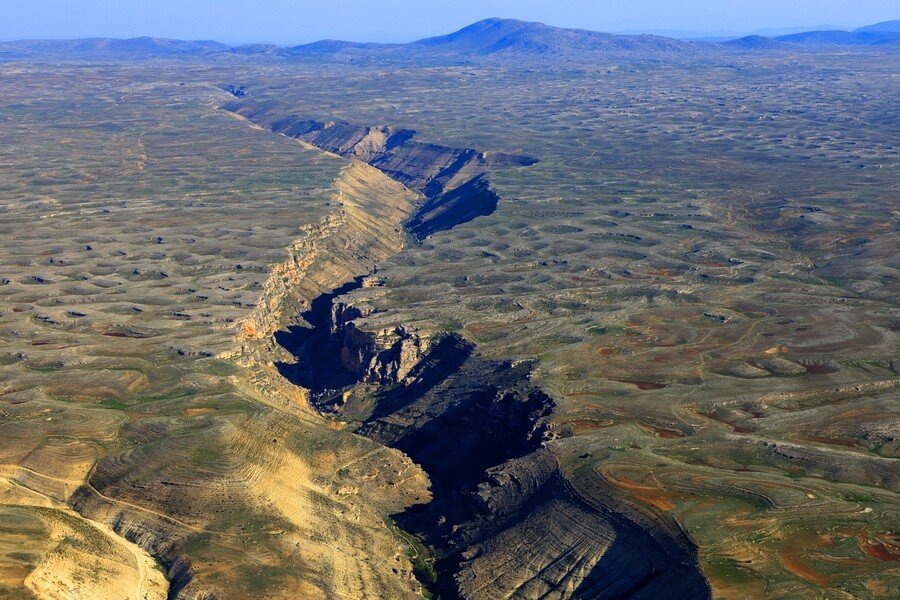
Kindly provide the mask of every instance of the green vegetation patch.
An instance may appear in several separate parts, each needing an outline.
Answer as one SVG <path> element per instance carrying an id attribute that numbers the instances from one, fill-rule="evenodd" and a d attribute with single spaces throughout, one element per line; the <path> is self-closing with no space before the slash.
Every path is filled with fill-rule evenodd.
<path id="1" fill-rule="evenodd" d="M 199 447 L 194 450 L 191 457 L 191 461 L 193 465 L 198 466 L 208 465 L 217 460 L 220 456 L 220 454 L 212 449 Z"/>
<path id="2" fill-rule="evenodd" d="M 406 555 L 409 559 L 413 568 L 413 574 L 422 586 L 423 596 L 428 599 L 439 598 L 434 589 L 437 579 L 437 572 L 434 565 L 435 559 L 430 549 L 418 538 L 404 531 L 391 519 L 384 520 L 388 527 L 402 543 Z"/>

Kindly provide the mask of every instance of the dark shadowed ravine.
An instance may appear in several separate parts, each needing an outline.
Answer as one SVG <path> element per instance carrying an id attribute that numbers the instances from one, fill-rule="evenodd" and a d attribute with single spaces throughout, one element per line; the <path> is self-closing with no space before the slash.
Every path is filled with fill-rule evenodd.
<path id="1" fill-rule="evenodd" d="M 429 593 L 440 598 L 491 597 L 500 590 L 529 597 L 543 586 L 560 589 L 575 598 L 709 598 L 709 587 L 698 566 L 695 546 L 677 526 L 649 522 L 609 496 L 601 502 L 583 497 L 568 483 L 547 443 L 547 420 L 555 401 L 531 381 L 532 364 L 482 358 L 475 345 L 456 334 L 443 334 L 426 341 L 399 327 L 388 341 L 357 328 L 354 322 L 363 313 L 339 298 L 360 287 L 367 272 L 314 299 L 301 315 L 309 327 L 298 326 L 276 333 L 276 341 L 296 358 L 296 362 L 278 364 L 282 376 L 310 391 L 310 400 L 322 414 L 356 424 L 356 432 L 405 453 L 425 470 L 432 483 L 432 500 L 392 516 L 401 528 L 428 546 L 433 560 L 415 573 Z M 322 149 L 371 164 L 425 196 L 405 229 L 416 240 L 495 211 L 499 200 L 485 172 L 491 166 L 527 166 L 537 161 L 526 156 L 489 154 L 413 141 L 414 131 L 323 122 L 279 115 L 265 106 L 238 102 L 223 107 L 277 133 L 303 140 Z M 503 564 L 538 558 L 549 567 L 524 582 L 503 581 Z M 507 548 L 523 547 L 518 555 Z"/>

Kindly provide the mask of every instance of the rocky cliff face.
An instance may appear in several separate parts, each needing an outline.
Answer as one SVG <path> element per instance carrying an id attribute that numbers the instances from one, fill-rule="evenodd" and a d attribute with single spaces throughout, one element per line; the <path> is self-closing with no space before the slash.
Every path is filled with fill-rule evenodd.
<path id="1" fill-rule="evenodd" d="M 361 272 L 315 298 L 294 325 L 278 330 L 273 339 L 293 357 L 276 364 L 284 377 L 307 392 L 311 406 L 356 428 L 356 432 L 406 454 L 430 476 L 432 499 L 393 516 L 402 529 L 424 541 L 432 550 L 431 568 L 419 569 L 420 580 L 443 598 L 485 598 L 505 596 L 607 598 L 706 598 L 710 592 L 697 566 L 694 545 L 672 524 L 655 523 L 610 496 L 585 499 L 569 484 L 556 459 L 545 421 L 554 407 L 554 400 L 531 382 L 531 364 L 483 359 L 472 343 L 453 333 L 426 337 L 403 326 L 369 332 L 356 326 L 365 311 L 347 302 L 345 294 L 366 284 Z M 489 164 L 531 164 L 533 159 L 413 142 L 414 131 L 283 117 L 264 107 L 236 103 L 225 108 L 273 131 L 295 137 L 326 150 L 367 162 L 426 197 L 405 221 L 405 230 L 418 239 L 494 211 L 499 200 L 483 172 Z"/>
<path id="2" fill-rule="evenodd" d="M 69 502 L 79 513 L 106 524 L 147 551 L 166 568 L 170 598 L 230 597 L 220 575 L 212 576 L 208 560 L 195 560 L 200 551 L 228 561 L 231 539 L 243 539 L 240 532 L 223 534 L 221 546 L 217 533 L 223 526 L 214 520 L 221 514 L 251 515 L 257 506 L 272 507 L 268 519 L 281 525 L 277 535 L 265 533 L 265 541 L 282 556 L 291 557 L 291 569 L 303 564 L 313 575 L 285 584 L 295 594 L 312 598 L 327 593 L 350 598 L 372 593 L 386 597 L 416 597 L 418 588 L 399 540 L 383 525 L 383 514 L 428 495 L 425 474 L 400 452 L 376 447 L 377 457 L 367 453 L 351 435 L 330 429 L 307 403 L 308 390 L 283 379 L 275 365 L 292 357 L 278 342 L 279 331 L 304 330 L 300 325 L 302 308 L 332 314 L 330 290 L 336 286 L 335 294 L 358 284 L 357 276 L 373 271 L 376 263 L 398 252 L 409 242 L 401 226 L 411 215 L 420 196 L 368 165 L 357 161 L 344 167 L 334 184 L 333 211 L 323 221 L 303 227 L 302 235 L 288 250 L 287 259 L 273 268 L 257 305 L 240 325 L 236 348 L 219 358 L 233 357 L 242 370 L 234 378 L 244 399 L 279 409 L 261 410 L 238 425 L 202 415 L 196 419 L 147 418 L 134 421 L 125 434 L 134 448 L 102 458 Z M 373 479 L 355 471 L 334 483 L 314 478 L 308 465 L 314 458 L 311 450 L 290 445 L 291 439 L 301 439 L 310 446 L 326 440 L 335 465 L 343 465 L 366 455 L 378 473 Z M 346 323 L 358 313 L 347 307 L 335 311 L 337 322 Z M 197 447 L 218 458 L 196 467 Z M 365 495 L 356 506 L 357 492 L 365 482 Z M 339 467 L 320 467 L 334 473 Z"/>
<path id="3" fill-rule="evenodd" d="M 308 391 L 314 404 L 356 383 L 391 384 L 404 382 L 428 351 L 428 341 L 400 327 L 373 332 L 358 329 L 354 320 L 365 315 L 362 310 L 344 303 L 330 304 L 335 298 L 360 286 L 363 280 L 359 278 L 317 298 L 301 316 L 311 327 L 293 326 L 276 333 L 275 340 L 294 357 L 276 364 L 287 379 Z"/>
<path id="4" fill-rule="evenodd" d="M 514 594 L 530 597 L 637 598 L 706 598 L 710 591 L 696 564 L 695 547 L 674 524 L 632 510 L 610 493 L 585 497 L 570 486 L 552 451 L 553 443 L 543 421 L 555 406 L 552 398 L 531 383 L 531 364 L 486 360 L 472 343 L 453 333 L 427 337 L 401 327 L 377 331 L 361 330 L 355 322 L 367 313 L 345 301 L 344 294 L 366 283 L 358 278 L 315 299 L 301 317 L 312 327 L 297 327 L 277 335 L 278 342 L 296 358 L 279 366 L 288 379 L 308 390 L 311 404 L 323 413 L 355 424 L 356 432 L 402 452 L 425 470 L 431 481 L 433 499 L 394 516 L 401 528 L 425 541 L 433 551 L 435 579 L 422 581 L 445 598 L 483 598 Z"/>
<path id="5" fill-rule="evenodd" d="M 543 420 L 553 410 L 553 400 L 530 382 L 530 365 L 486 360 L 479 356 L 474 346 L 456 335 L 442 335 L 426 342 L 407 332 L 366 334 L 350 323 L 334 332 L 335 339 L 350 343 L 355 357 L 360 347 L 368 348 L 368 359 L 349 364 L 357 381 L 370 383 L 363 393 L 348 393 L 344 390 L 324 390 L 313 399 L 322 412 L 360 422 L 356 432 L 404 452 L 427 471 L 432 483 L 433 500 L 394 516 L 403 529 L 426 541 L 434 552 L 436 579 L 429 585 L 444 598 L 487 598 L 514 594 L 526 597 L 579 598 L 704 598 L 710 592 L 696 565 L 694 545 L 673 524 L 661 524 L 629 510 L 611 494 L 602 499 L 584 498 L 570 486 L 558 465 Z"/>
<path id="6" fill-rule="evenodd" d="M 449 229 L 458 224 L 470 221 L 480 216 L 489 215 L 495 211 L 499 201 L 499 197 L 490 186 L 485 174 L 478 174 L 456 188 L 427 199 L 422 205 L 414 217 L 407 225 L 408 230 L 419 238 L 423 238 L 437 231 Z"/>
<path id="7" fill-rule="evenodd" d="M 284 116 L 279 109 L 264 105 L 237 101 L 223 105 L 223 107 L 277 133 L 299 139 L 329 152 L 369 163 L 405 185 L 430 197 L 435 197 L 448 190 L 453 189 L 482 173 L 490 166 L 527 166 L 538 161 L 528 156 L 498 153 L 489 154 L 468 148 L 457 148 L 413 140 L 416 131 L 385 126 L 367 126 L 338 121 L 320 121 L 293 116 Z"/>
<path id="8" fill-rule="evenodd" d="M 301 140 L 329 152 L 368 163 L 404 185 L 423 194 L 427 200 L 407 228 L 412 235 L 421 238 L 492 213 L 496 209 L 499 198 L 491 188 L 484 172 L 491 167 L 530 166 L 538 160 L 525 155 L 480 152 L 470 148 L 457 148 L 413 140 L 416 131 L 385 126 L 363 126 L 340 121 L 319 121 L 284 115 L 279 109 L 263 104 L 236 101 L 224 104 L 222 108 L 251 121 L 276 133 Z"/>

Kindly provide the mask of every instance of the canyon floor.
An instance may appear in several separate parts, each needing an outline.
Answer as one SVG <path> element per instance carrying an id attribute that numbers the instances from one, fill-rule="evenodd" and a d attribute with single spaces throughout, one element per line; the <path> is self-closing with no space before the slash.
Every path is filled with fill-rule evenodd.
<path id="1" fill-rule="evenodd" d="M 900 519 L 897 212 L 900 160 L 895 53 L 783 51 L 637 61 L 611 54 L 605 62 L 466 61 L 426 64 L 353 54 L 293 61 L 252 57 L 0 63 L 0 411 L 0 598 L 886 598 L 900 595 Z"/>

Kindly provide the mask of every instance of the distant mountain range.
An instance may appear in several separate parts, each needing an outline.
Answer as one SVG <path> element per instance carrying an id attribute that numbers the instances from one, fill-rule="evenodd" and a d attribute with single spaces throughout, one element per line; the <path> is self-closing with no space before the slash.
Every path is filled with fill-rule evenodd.
<path id="1" fill-rule="evenodd" d="M 691 30 L 669 29 L 637 29 L 617 31 L 612 33 L 627 35 L 636 35 L 647 34 L 686 40 L 715 42 L 732 40 L 744 37 L 754 36 L 775 37 L 815 30 L 839 30 L 847 28 L 836 25 L 818 25 L 814 26 L 776 28 L 764 28 L 752 31 L 724 30 Z"/>
<path id="2" fill-rule="evenodd" d="M 517 53 L 548 55 L 564 53 L 593 53 L 599 51 L 647 51 L 681 51 L 694 49 L 698 44 L 665 37 L 649 35 L 620 35 L 583 30 L 558 28 L 538 23 L 506 19 L 488 19 L 480 21 L 451 34 L 413 42 L 410 46 L 431 49 L 437 52 L 482 55 Z"/>
<path id="3" fill-rule="evenodd" d="M 0 42 L 0 60 L 45 59 L 119 60 L 127 59 L 260 56 L 278 58 L 320 58 L 350 61 L 371 60 L 423 60 L 462 61 L 494 56 L 560 57 L 573 59 L 603 55 L 686 55 L 734 50 L 747 51 L 816 48 L 833 46 L 872 47 L 900 51 L 900 20 L 883 22 L 851 31 L 835 30 L 812 31 L 774 37 L 754 35 L 719 43 L 683 40 L 653 35 L 621 35 L 554 27 L 539 23 L 494 18 L 480 21 L 453 33 L 404 44 L 380 44 L 327 40 L 290 47 L 262 44 L 230 46 L 214 41 L 188 41 L 143 37 L 128 39 L 32 40 Z"/>
<path id="4" fill-rule="evenodd" d="M 92 59 L 139 59 L 146 58 L 208 55 L 228 52 L 232 50 L 229 46 L 215 41 L 190 41 L 145 37 L 127 39 L 91 38 L 72 40 L 27 40 L 8 42 L 0 42 L 0 59 L 57 58 Z"/>
<path id="5" fill-rule="evenodd" d="M 894 20 L 892 21 L 886 21 L 863 27 L 861 27 L 855 30 L 857 32 L 887 32 L 900 33 L 900 20 Z"/>
<path id="6" fill-rule="evenodd" d="M 774 49 L 795 47 L 799 45 L 819 47 L 824 46 L 900 46 L 900 20 L 882 22 L 859 28 L 853 31 L 835 30 L 820 30 L 796 33 L 774 37 L 750 36 L 724 42 L 723 45 L 746 49 Z"/>

